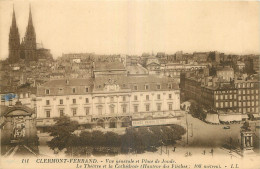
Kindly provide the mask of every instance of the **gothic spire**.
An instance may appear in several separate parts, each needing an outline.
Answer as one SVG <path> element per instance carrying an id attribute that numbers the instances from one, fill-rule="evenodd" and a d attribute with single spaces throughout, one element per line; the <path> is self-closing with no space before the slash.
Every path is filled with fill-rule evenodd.
<path id="1" fill-rule="evenodd" d="M 29 18 L 27 27 L 25 37 L 25 39 L 29 39 L 27 38 L 32 39 L 32 38 L 35 39 L 36 37 L 35 32 L 32 19 L 31 6 L 30 4 L 29 11 Z"/>
<path id="2" fill-rule="evenodd" d="M 16 20 L 14 6 L 13 6 L 12 23 L 11 28 L 10 26 L 9 39 L 9 60 L 11 63 L 15 63 L 15 62 L 19 61 L 20 57 L 20 37 L 18 29 L 16 22 Z"/>
<path id="3" fill-rule="evenodd" d="M 31 12 L 31 5 L 30 3 L 29 10 L 29 16 L 28 27 L 29 25 L 33 27 L 32 15 Z"/>
<path id="4" fill-rule="evenodd" d="M 12 22 L 12 27 L 16 27 L 16 20 L 15 13 L 14 6 L 13 4 L 13 9 Z"/>

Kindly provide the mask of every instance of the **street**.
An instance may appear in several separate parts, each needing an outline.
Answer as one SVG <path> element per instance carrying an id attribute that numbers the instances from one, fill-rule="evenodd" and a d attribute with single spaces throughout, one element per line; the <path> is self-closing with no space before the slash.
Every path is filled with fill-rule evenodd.
<path id="1" fill-rule="evenodd" d="M 216 125 L 208 124 L 198 119 L 193 117 L 189 114 L 187 114 L 188 130 L 188 144 L 189 146 L 200 147 L 220 147 L 224 145 L 225 144 L 229 144 L 231 140 L 232 144 L 232 145 L 237 146 L 239 145 L 240 137 L 240 128 L 243 124 L 238 124 L 222 125 L 224 124 Z M 186 114 L 183 119 L 182 124 L 185 128 L 187 127 L 186 120 Z M 225 126 L 230 126 L 230 129 L 226 129 L 222 128 Z M 187 143 L 187 133 L 186 135 L 186 145 Z"/>

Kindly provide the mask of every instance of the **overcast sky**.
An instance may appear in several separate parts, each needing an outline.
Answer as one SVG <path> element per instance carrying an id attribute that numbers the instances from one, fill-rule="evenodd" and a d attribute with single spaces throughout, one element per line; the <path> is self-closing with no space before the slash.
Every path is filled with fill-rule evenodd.
<path id="1" fill-rule="evenodd" d="M 35 27 L 37 42 L 42 42 L 45 48 L 50 48 L 55 58 L 59 56 L 63 53 L 74 52 L 93 52 L 99 54 L 140 54 L 144 52 L 159 52 L 174 53 L 180 50 L 185 52 L 204 51 L 221 51 L 221 52 L 242 54 L 251 53 L 259 53 L 260 49 L 260 18 L 259 2 L 198 2 L 165 1 L 161 2 L 157 1 L 101 1 L 95 2 L 91 1 L 69 0 L 43 0 L 39 1 L 33 0 L 31 2 L 33 21 Z M 0 0 L 0 57 L 5 59 L 8 55 L 8 38 L 12 17 L 13 3 L 15 9 L 17 22 L 20 34 L 20 39 L 24 36 L 29 14 L 29 1 L 18 1 Z"/>

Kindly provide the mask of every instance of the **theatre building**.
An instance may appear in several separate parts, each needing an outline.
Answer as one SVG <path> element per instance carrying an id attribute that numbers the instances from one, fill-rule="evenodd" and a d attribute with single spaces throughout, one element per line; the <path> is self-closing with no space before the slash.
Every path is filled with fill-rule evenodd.
<path id="1" fill-rule="evenodd" d="M 105 76 L 99 76 L 83 79 L 61 79 L 51 80 L 37 88 L 37 128 L 43 131 L 46 127 L 54 124 L 54 118 L 66 115 L 79 123 L 82 128 L 118 128 L 132 126 L 159 125 L 178 123 L 180 120 L 180 94 L 178 84 L 171 78 L 166 77 L 150 76 L 152 75 L 140 77 L 121 75 L 107 75 Z"/>

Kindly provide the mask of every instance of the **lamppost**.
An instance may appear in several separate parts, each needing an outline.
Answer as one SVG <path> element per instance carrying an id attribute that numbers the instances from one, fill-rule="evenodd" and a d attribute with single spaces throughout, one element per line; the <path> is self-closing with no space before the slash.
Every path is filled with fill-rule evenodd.
<path id="1" fill-rule="evenodd" d="M 186 122 L 187 134 L 187 146 L 188 144 L 188 135 L 189 137 L 188 132 L 188 122 L 187 117 L 188 115 L 187 114 L 189 113 L 185 112 L 186 116 Z"/>

